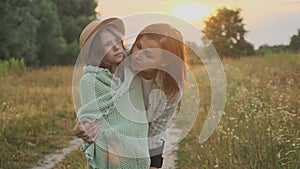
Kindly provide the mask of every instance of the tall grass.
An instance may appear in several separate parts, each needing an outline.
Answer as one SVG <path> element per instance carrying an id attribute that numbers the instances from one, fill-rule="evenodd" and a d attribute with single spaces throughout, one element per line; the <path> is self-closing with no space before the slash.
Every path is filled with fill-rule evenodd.
<path id="1" fill-rule="evenodd" d="M 12 168 L 16 169 L 21 168 L 27 168 L 35 164 L 46 153 L 52 152 L 56 149 L 67 145 L 72 136 L 71 130 L 75 123 L 75 116 L 71 94 L 72 67 L 53 67 L 45 69 L 28 69 L 20 74 L 11 70 L 0 76 L 0 152 L 0 168 Z M 10 68 L 14 67 L 14 62 L 10 62 Z"/>
<path id="2" fill-rule="evenodd" d="M 225 112 L 218 127 L 210 139 L 203 144 L 198 143 L 198 139 L 202 125 L 210 105 L 210 99 L 206 99 L 210 94 L 209 87 L 208 76 L 205 70 L 199 66 L 193 67 L 200 75 L 199 82 L 200 98 L 202 98 L 201 107 L 197 121 L 192 130 L 188 135 L 180 144 L 178 164 L 178 168 L 196 169 L 207 168 L 300 168 L 300 100 L 300 54 L 288 54 L 270 55 L 266 57 L 261 57 L 243 58 L 239 60 L 225 60 L 224 64 L 227 81 L 227 99 Z"/>

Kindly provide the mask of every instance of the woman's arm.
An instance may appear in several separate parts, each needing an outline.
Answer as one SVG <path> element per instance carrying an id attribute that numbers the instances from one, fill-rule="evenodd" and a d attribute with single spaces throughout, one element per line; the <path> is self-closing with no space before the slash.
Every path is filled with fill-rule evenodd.
<path id="1" fill-rule="evenodd" d="M 98 120 L 94 121 L 88 118 L 83 118 L 80 120 L 78 120 L 74 128 L 73 127 L 73 132 L 77 137 L 82 139 L 83 140 L 88 143 L 94 143 L 98 135 L 98 131 L 100 124 L 100 122 Z"/>

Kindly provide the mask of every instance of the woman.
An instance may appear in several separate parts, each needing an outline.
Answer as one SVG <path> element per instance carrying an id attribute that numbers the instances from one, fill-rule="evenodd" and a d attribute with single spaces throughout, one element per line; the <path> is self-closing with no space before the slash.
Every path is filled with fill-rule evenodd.
<path id="1" fill-rule="evenodd" d="M 150 169 L 161 168 L 163 161 L 162 155 L 165 141 L 166 141 L 166 125 L 173 115 L 181 95 L 181 88 L 183 84 L 185 76 L 185 72 L 184 63 L 186 59 L 184 45 L 181 34 L 178 30 L 167 24 L 159 23 L 150 25 L 144 28 L 137 37 L 130 52 L 130 61 L 132 70 L 138 73 L 140 77 L 143 91 L 143 98 L 146 110 L 149 127 L 148 139 L 149 151 L 151 158 L 151 162 Z M 93 141 L 92 139 L 95 135 L 93 134 L 94 130 L 98 128 L 98 124 L 91 124 L 86 131 L 81 130 L 78 126 L 75 126 L 75 134 L 87 141 Z M 91 138 L 84 139 L 81 135 L 87 135 L 87 133 L 91 134 Z"/>
<path id="2" fill-rule="evenodd" d="M 149 131 L 148 135 L 149 143 L 149 151 L 151 158 L 151 168 L 160 168 L 162 165 L 162 156 L 164 145 L 166 138 L 165 132 L 167 123 L 171 118 L 174 113 L 176 106 L 179 101 L 181 94 L 180 89 L 183 84 L 185 73 L 184 63 L 186 59 L 185 56 L 185 51 L 182 36 L 179 31 L 167 24 L 159 23 L 150 25 L 144 28 L 137 37 L 135 42 L 129 54 L 131 55 L 131 65 L 133 69 L 139 69 L 141 70 L 139 74 L 142 80 L 143 93 L 149 124 Z M 153 92 L 155 91 L 163 91 L 161 92 Z M 178 62 L 178 57 L 181 62 Z"/>

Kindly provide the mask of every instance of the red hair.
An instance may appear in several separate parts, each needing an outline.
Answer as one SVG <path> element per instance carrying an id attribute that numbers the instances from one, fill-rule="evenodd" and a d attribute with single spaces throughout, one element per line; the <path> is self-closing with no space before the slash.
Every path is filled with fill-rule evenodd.
<path id="1" fill-rule="evenodd" d="M 152 24 L 148 26 L 147 26 L 141 31 L 137 37 L 133 46 L 135 46 L 138 40 L 144 36 L 145 36 L 150 39 L 154 40 L 160 45 L 162 49 L 167 51 L 170 52 L 176 56 L 184 63 L 186 63 L 186 57 L 185 46 L 183 40 L 182 34 L 176 29 L 168 24 L 164 23 L 158 23 L 156 24 Z M 176 93 L 180 90 L 178 85 L 183 85 L 184 80 L 186 75 L 185 65 L 184 64 L 180 64 L 179 66 L 178 64 L 178 68 L 176 71 L 176 80 L 169 74 L 165 72 L 164 73 L 165 75 L 163 81 L 163 90 L 168 94 Z M 131 50 L 129 54 L 132 54 L 132 50 Z"/>

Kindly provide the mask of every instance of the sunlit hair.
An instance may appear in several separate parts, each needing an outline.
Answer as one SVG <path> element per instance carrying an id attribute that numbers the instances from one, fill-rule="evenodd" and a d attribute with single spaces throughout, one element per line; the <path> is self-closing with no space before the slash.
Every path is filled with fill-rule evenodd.
<path id="1" fill-rule="evenodd" d="M 121 41 L 122 47 L 125 55 L 125 49 L 123 41 L 123 37 L 122 35 L 115 26 L 111 25 L 106 25 L 108 26 L 103 27 L 92 36 L 89 38 L 92 38 L 90 43 L 89 45 L 85 45 L 88 51 L 86 56 L 83 57 L 83 60 L 86 65 L 91 65 L 91 66 L 108 68 L 109 69 L 107 66 L 102 64 L 102 62 L 106 54 L 106 51 L 103 44 L 102 43 L 100 38 L 102 33 L 105 31 L 107 31 L 114 35 L 118 41 Z"/>
<path id="2" fill-rule="evenodd" d="M 172 53 L 183 61 L 183 63 L 186 63 L 186 59 L 185 46 L 183 40 L 182 34 L 176 29 L 168 24 L 164 23 L 159 23 L 155 24 L 152 24 L 144 28 L 139 34 L 136 39 L 130 52 L 129 51 L 129 55 L 132 54 L 132 50 L 133 48 L 139 40 L 140 39 L 144 36 L 155 41 L 159 44 L 162 49 Z M 177 79 L 176 80 L 169 74 L 165 72 L 164 73 L 165 75 L 163 81 L 163 90 L 168 94 L 176 93 L 180 90 L 178 85 L 182 85 L 184 81 L 186 74 L 185 66 L 186 65 L 182 64 L 181 65 L 177 65 L 178 67 L 177 71 L 175 72 L 179 75 L 176 75 Z M 166 56 L 170 56 L 172 55 L 168 55 Z"/>

